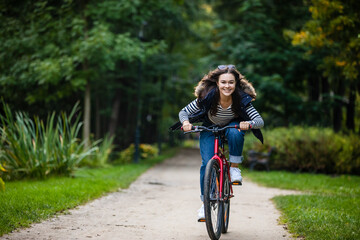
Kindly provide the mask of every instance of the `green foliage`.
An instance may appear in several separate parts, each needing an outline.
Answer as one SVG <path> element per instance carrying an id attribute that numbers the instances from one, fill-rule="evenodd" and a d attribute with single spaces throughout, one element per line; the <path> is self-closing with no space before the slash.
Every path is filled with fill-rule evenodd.
<path id="1" fill-rule="evenodd" d="M 1 177 L 0 178 L 0 192 L 5 190 L 5 184 Z"/>
<path id="2" fill-rule="evenodd" d="M 294 171 L 304 171 L 330 173 L 351 173 L 360 174 L 360 145 L 359 136 L 355 134 L 344 135 L 335 133 L 333 130 L 325 128 L 305 127 L 292 127 L 288 128 L 277 128 L 264 131 L 265 143 L 264 145 L 255 142 L 252 148 L 264 152 L 274 145 L 276 149 L 271 161 L 271 168 L 276 169 L 284 169 Z"/>
<path id="3" fill-rule="evenodd" d="M 105 135 L 104 139 L 96 141 L 96 143 L 93 143 L 98 146 L 93 153 L 85 158 L 80 164 L 80 166 L 97 167 L 104 167 L 108 165 L 109 158 L 111 153 L 112 153 L 114 146 L 113 144 L 114 136 L 110 137 Z"/>
<path id="4" fill-rule="evenodd" d="M 5 184 L 2 178 L 0 176 L 0 192 L 5 190 Z M 0 163 L 0 172 L 5 172 L 6 171 L 2 166 L 0 161 Z"/>
<path id="5" fill-rule="evenodd" d="M 302 45 L 308 47 L 308 55 L 320 53 L 318 51 L 327 50 L 323 54 L 324 59 L 319 66 L 327 77 L 336 74 L 340 77 L 344 78 L 349 81 L 358 79 L 359 73 L 359 55 L 360 41 L 358 37 L 358 29 L 360 25 L 359 14 L 360 5 L 358 1 L 345 1 L 313 0 L 309 2 L 309 9 L 313 18 L 306 22 L 302 30 L 293 36 L 293 44 L 298 45 Z"/>
<path id="6" fill-rule="evenodd" d="M 135 146 L 136 145 L 132 144 L 130 146 L 119 153 L 119 157 L 115 160 L 115 163 L 125 164 L 133 162 L 135 153 Z M 158 149 L 155 147 L 151 145 L 147 144 L 141 144 L 139 145 L 140 157 L 141 159 L 145 159 L 152 158 L 158 155 Z"/>
<path id="7" fill-rule="evenodd" d="M 26 113 L 18 112 L 13 115 L 8 105 L 3 103 L 5 115 L 0 115 L 2 126 L 0 127 L 1 139 L 0 145 L 2 150 L 0 153 L 0 162 L 6 171 L 0 173 L 6 179 L 18 179 L 27 177 L 34 178 L 44 178 L 55 174 L 70 175 L 82 160 L 96 150 L 97 147 L 93 146 L 88 149 L 84 149 L 84 142 L 81 142 L 77 137 L 81 128 L 82 124 L 76 116 L 77 110 L 77 105 L 75 105 L 72 111 L 69 115 L 63 112 L 56 119 L 55 113 L 49 114 L 45 124 L 40 118 L 36 116 L 32 119 L 28 117 Z"/>

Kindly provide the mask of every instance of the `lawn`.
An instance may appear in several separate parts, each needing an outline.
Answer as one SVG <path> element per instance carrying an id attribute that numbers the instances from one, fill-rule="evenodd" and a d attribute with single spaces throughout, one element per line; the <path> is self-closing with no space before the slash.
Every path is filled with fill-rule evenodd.
<path id="1" fill-rule="evenodd" d="M 300 190 L 305 194 L 285 196 L 278 196 L 273 199 L 276 205 L 282 212 L 282 221 L 287 224 L 290 231 L 297 237 L 305 237 L 305 239 L 360 239 L 360 177 L 347 175 L 335 176 L 331 176 L 320 174 L 292 173 L 280 171 L 262 172 L 252 172 L 244 171 L 243 175 L 265 186 L 287 189 Z"/>
<path id="2" fill-rule="evenodd" d="M 172 149 L 158 157 L 144 161 L 138 164 L 131 164 L 114 166 L 98 169 L 79 169 L 72 178 L 66 177 L 55 177 L 45 180 L 26 180 L 6 183 L 6 190 L 0 193 L 0 236 L 13 230 L 20 227 L 28 227 L 31 223 L 40 221 L 84 203 L 110 192 L 116 191 L 120 188 L 126 188 L 142 173 L 155 164 L 174 155 L 176 150 Z"/>

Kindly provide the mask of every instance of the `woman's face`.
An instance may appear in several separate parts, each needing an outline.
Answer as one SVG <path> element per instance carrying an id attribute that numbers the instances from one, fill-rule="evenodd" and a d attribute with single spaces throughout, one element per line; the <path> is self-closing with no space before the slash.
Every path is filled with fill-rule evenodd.
<path id="1" fill-rule="evenodd" d="M 220 96 L 223 97 L 229 97 L 235 91 L 236 81 L 234 75 L 230 73 L 223 73 L 225 74 L 220 75 L 217 84 L 220 91 Z"/>

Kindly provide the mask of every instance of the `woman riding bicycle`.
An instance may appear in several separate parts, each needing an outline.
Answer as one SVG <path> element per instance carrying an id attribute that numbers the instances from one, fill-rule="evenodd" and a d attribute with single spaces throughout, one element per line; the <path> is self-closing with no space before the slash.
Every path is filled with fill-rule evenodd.
<path id="1" fill-rule="evenodd" d="M 263 127 L 264 123 L 263 119 L 251 103 L 256 97 L 256 92 L 252 85 L 236 69 L 234 65 L 220 65 L 215 70 L 211 71 L 202 78 L 195 90 L 196 99 L 191 102 L 179 112 L 179 119 L 181 120 L 170 128 L 174 130 L 182 126 L 184 132 L 192 130 L 192 123 L 199 122 L 203 122 L 204 127 L 214 125 L 220 126 L 233 125 L 239 125 L 240 129 L 231 128 L 226 130 L 225 135 L 228 141 L 229 151 L 229 160 L 231 164 L 230 170 L 230 174 L 232 182 L 242 182 L 241 172 L 238 166 L 243 160 L 242 153 L 244 142 L 244 131 L 239 131 L 251 129 L 255 136 L 263 143 L 263 137 L 259 128 Z M 208 162 L 214 154 L 214 134 L 211 132 L 200 132 L 200 149 L 202 160 L 200 171 L 201 200 L 203 201 L 204 187 L 204 179 L 205 169 Z M 204 209 L 204 205 L 198 210 L 198 220 L 205 219 Z"/>

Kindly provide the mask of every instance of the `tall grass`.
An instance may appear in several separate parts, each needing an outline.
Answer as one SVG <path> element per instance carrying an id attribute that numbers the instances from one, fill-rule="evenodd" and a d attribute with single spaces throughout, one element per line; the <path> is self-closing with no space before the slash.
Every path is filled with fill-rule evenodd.
<path id="1" fill-rule="evenodd" d="M 79 120 L 80 115 L 76 116 L 78 109 L 78 104 L 76 104 L 69 115 L 63 112 L 57 118 L 55 113 L 49 114 L 45 122 L 36 116 L 32 120 L 27 114 L 20 112 L 13 114 L 7 104 L 3 103 L 4 115 L 0 115 L 1 124 L 0 131 L 1 136 L 0 143 L 0 163 L 6 171 L 0 172 L 0 176 L 5 180 L 27 178 L 44 178 L 50 175 L 70 175 L 78 164 L 86 157 L 93 153 L 97 148 L 94 143 L 89 149 L 85 149 L 84 143 L 78 137 L 82 124 Z"/>
<path id="2" fill-rule="evenodd" d="M 108 165 L 108 161 L 113 150 L 114 146 L 113 144 L 114 136 L 110 136 L 106 135 L 103 139 L 101 139 L 94 143 L 98 145 L 98 148 L 95 149 L 94 153 L 89 156 L 88 156 L 82 161 L 80 165 L 82 166 L 93 167 L 105 167 Z"/>

